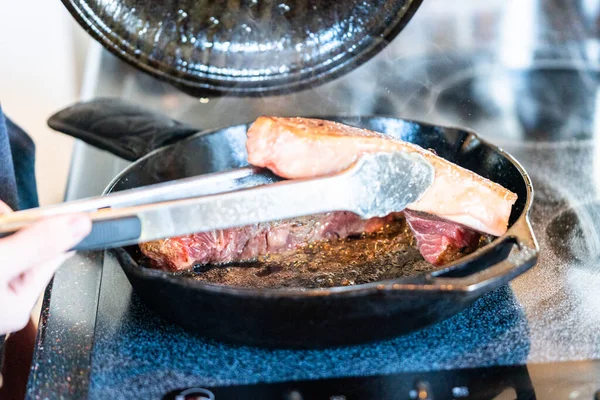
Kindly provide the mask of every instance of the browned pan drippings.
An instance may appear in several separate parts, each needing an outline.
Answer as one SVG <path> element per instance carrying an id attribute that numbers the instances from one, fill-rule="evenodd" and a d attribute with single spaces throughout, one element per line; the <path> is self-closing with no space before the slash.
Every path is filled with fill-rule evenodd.
<path id="1" fill-rule="evenodd" d="M 267 256 L 254 263 L 233 264 L 206 266 L 197 266 L 194 271 L 182 273 L 198 281 L 230 286 L 258 288 L 283 288 L 287 287 L 320 288 L 361 284 L 408 276 L 430 271 L 440 268 L 426 262 L 415 247 L 414 238 L 404 219 L 399 219 L 376 233 L 364 234 L 360 237 L 319 242 L 305 247 L 292 253 L 285 253 Z"/>

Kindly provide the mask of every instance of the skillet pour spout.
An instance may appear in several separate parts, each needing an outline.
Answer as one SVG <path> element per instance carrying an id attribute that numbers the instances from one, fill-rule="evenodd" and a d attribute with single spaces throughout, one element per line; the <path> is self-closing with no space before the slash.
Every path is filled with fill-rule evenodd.
<path id="1" fill-rule="evenodd" d="M 311 289 L 302 288 L 262 289 L 231 286 L 199 281 L 184 275 L 148 268 L 137 246 L 111 250 L 110 255 L 115 256 L 139 298 L 150 308 L 165 319 L 197 334 L 223 341 L 249 345 L 283 348 L 317 348 L 355 344 L 385 339 L 404 334 L 449 318 L 470 306 L 476 300 L 509 282 L 536 265 L 539 249 L 527 216 L 533 199 L 533 190 L 529 176 L 519 163 L 508 154 L 466 130 L 389 117 L 374 116 L 357 118 L 333 116 L 322 118 L 379 132 L 434 150 L 438 155 L 493 181 L 517 194 L 518 198 L 512 210 L 507 233 L 473 253 L 448 265 L 426 272 L 416 270 L 404 277 L 351 286 Z M 178 141 L 169 142 L 137 159 L 116 177 L 104 193 L 109 193 L 176 179 L 248 166 L 245 144 L 248 125 L 238 125 L 220 129 L 190 134 L 191 127 L 182 128 L 186 131 Z M 127 130 L 119 130 L 123 137 L 112 131 L 109 125 L 79 118 L 81 109 L 89 116 L 99 116 L 98 122 L 112 120 L 107 112 L 89 113 L 92 102 L 70 108 L 54 116 L 51 125 L 87 138 L 88 142 L 101 144 L 106 151 L 117 146 L 127 137 Z M 184 125 L 159 119 L 163 127 L 155 133 Z M 125 113 L 115 113 L 119 106 L 111 109 L 115 118 L 127 118 Z M 145 113 L 146 123 L 152 120 L 152 113 Z M 133 154 L 142 154 L 141 145 Z M 133 125 L 132 131 L 139 132 L 139 126 Z M 121 129 L 127 124 L 116 124 Z"/>

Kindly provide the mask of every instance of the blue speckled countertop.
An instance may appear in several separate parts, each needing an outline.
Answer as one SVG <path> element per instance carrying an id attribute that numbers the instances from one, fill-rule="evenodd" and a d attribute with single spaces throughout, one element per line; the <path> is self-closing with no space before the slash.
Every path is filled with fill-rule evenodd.
<path id="1" fill-rule="evenodd" d="M 127 307 L 123 308 L 122 297 L 130 295 L 127 281 L 117 264 L 110 259 L 105 262 L 100 313 L 98 317 L 90 389 L 91 399 L 124 398 L 141 393 L 155 398 L 172 389 L 195 385 L 238 384 L 359 375 L 366 375 L 486 366 L 520 364 L 527 360 L 529 350 L 527 322 L 509 287 L 504 287 L 479 300 L 468 310 L 444 322 L 418 332 L 392 340 L 366 345 L 324 350 L 277 350 L 227 345 L 194 336 L 163 320 L 145 307 L 133 293 Z"/>

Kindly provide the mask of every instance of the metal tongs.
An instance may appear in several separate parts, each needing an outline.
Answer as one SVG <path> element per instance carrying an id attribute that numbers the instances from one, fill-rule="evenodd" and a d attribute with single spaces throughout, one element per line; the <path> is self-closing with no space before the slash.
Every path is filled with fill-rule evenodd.
<path id="1" fill-rule="evenodd" d="M 434 172 L 433 166 L 417 153 L 396 152 L 365 154 L 347 169 L 338 173 L 311 179 L 281 179 L 265 169 L 250 167 L 167 182 L 113 193 L 106 195 L 23 211 L 0 216 L 0 237 L 8 236 L 41 218 L 55 215 L 85 212 L 92 218 L 92 232 L 72 250 L 98 250 L 126 246 L 166 238 L 294 218 L 336 211 L 349 211 L 365 219 L 384 216 L 401 211 L 409 204 L 418 200 L 433 182 Z"/>

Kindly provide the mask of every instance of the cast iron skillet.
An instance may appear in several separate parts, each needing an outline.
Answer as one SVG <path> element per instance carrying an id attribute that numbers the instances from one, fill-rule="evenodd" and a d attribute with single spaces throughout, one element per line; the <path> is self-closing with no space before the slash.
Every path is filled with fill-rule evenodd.
<path id="1" fill-rule="evenodd" d="M 322 289 L 247 289 L 207 284 L 176 275 L 139 266 L 137 246 L 113 250 L 138 296 L 151 308 L 168 320 L 199 334 L 225 341 L 264 346 L 310 348 L 352 344 L 388 338 L 414 330 L 447 318 L 468 307 L 473 301 L 526 271 L 536 263 L 539 249 L 528 220 L 528 214 L 533 195 L 530 179 L 522 167 L 511 156 L 468 131 L 387 117 L 328 117 L 333 120 L 378 131 L 434 150 L 441 156 L 492 180 L 517 193 L 518 199 L 512 210 L 509 230 L 505 235 L 463 259 L 429 273 L 392 280 L 353 286 Z M 246 166 L 245 136 L 247 125 L 237 125 L 209 132 L 191 133 L 190 128 L 132 107 L 113 101 L 112 108 L 101 101 L 80 104 L 59 113 L 51 118 L 50 126 L 108 150 L 137 141 L 141 143 L 160 136 L 159 132 L 178 132 L 185 138 L 144 155 L 118 175 L 105 191 L 109 193 L 159 182 Z M 122 132 L 117 140 L 107 140 L 111 133 Z"/>
<path id="2" fill-rule="evenodd" d="M 215 0 L 211 1 L 189 0 L 159 1 L 129 0 L 107 1 L 91 0 L 61 0 L 67 9 L 90 35 L 117 56 L 137 68 L 174 85 L 184 92 L 199 97 L 205 97 L 226 94 L 237 96 L 267 95 L 290 92 L 325 82 L 350 71 L 368 60 L 380 51 L 405 27 L 423 0 L 343 0 L 339 1 L 319 0 Z"/>

